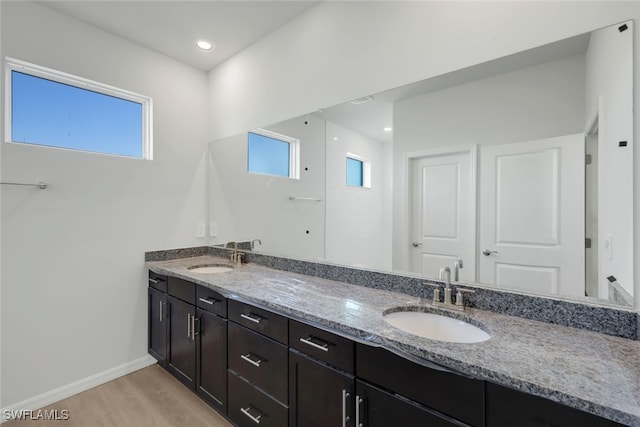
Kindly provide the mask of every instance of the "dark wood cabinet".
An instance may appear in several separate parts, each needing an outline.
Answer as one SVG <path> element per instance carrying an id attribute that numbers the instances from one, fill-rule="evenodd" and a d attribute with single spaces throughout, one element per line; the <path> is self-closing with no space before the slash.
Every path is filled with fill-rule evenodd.
<path id="1" fill-rule="evenodd" d="M 227 320 L 217 315 L 201 309 L 196 309 L 196 392 L 204 399 L 221 412 L 226 413 L 227 401 Z"/>
<path id="2" fill-rule="evenodd" d="M 271 396 L 284 404 L 288 404 L 288 351 L 287 347 L 273 340 L 230 321 L 228 333 L 228 352 L 229 358 L 228 365 L 230 369 Z"/>
<path id="3" fill-rule="evenodd" d="M 467 426 L 467 425 L 402 397 L 396 394 L 392 394 L 379 388 L 358 380 L 356 380 L 356 417 L 355 422 L 357 427 L 387 427 L 391 426 L 414 427 L 444 427 Z M 459 402 L 461 406 L 465 405 Z"/>
<path id="4" fill-rule="evenodd" d="M 228 316 L 229 320 L 286 345 L 288 342 L 288 328 L 289 322 L 287 318 L 281 315 L 272 312 L 249 304 L 234 300 L 229 300 L 229 312 Z"/>
<path id="5" fill-rule="evenodd" d="M 166 369 L 180 381 L 193 390 L 212 406 L 224 414 L 227 409 L 227 321 L 225 317 L 227 312 L 226 298 L 212 290 L 181 279 L 170 277 L 163 285 L 168 295 L 157 290 L 158 280 L 150 281 L 149 296 L 149 352 L 157 358 Z M 164 348 L 164 357 L 160 357 Z"/>
<path id="6" fill-rule="evenodd" d="M 228 373 L 229 395 L 229 405 L 228 416 L 238 427 L 254 427 L 257 425 L 268 427 L 286 427 L 288 415 L 288 408 L 284 405 L 266 394 L 262 391 L 255 387 L 245 379 L 236 375 L 231 369 Z"/>
<path id="7" fill-rule="evenodd" d="M 420 364 L 397 355 L 381 347 L 374 347 L 362 344 L 356 344 L 356 373 L 357 377 L 398 394 L 429 408 L 470 425 L 480 427 L 484 426 L 485 382 L 477 379 L 471 378 L 442 366 L 426 361 Z"/>
<path id="8" fill-rule="evenodd" d="M 195 389 L 196 361 L 196 344 L 195 335 L 192 330 L 195 322 L 195 307 L 173 296 L 168 296 L 169 314 L 169 326 L 167 368 L 176 378 L 192 389 Z"/>
<path id="9" fill-rule="evenodd" d="M 355 408 L 355 380 L 353 375 L 340 371 L 313 359 L 293 349 L 290 349 L 289 362 L 289 384 L 290 396 L 289 427 L 325 427 L 329 426 L 344 427 L 356 427 L 354 414 Z"/>
<path id="10" fill-rule="evenodd" d="M 148 352 L 156 359 L 160 365 L 164 367 L 166 363 L 167 343 L 167 294 L 152 287 L 148 287 Z"/>
<path id="11" fill-rule="evenodd" d="M 622 425 L 546 399 L 528 394 L 489 382 L 486 382 L 487 427 L 556 427 L 577 426 L 600 427 L 618 427 Z"/>
<path id="12" fill-rule="evenodd" d="M 174 376 L 238 426 L 315 427 L 444 427 L 463 426 L 486 427 L 561 427 L 568 426 L 615 427 L 619 424 L 555 402 L 475 378 L 425 360 L 416 359 L 362 343 L 248 303 L 227 299 L 213 290 L 184 280 L 149 272 L 148 307 L 148 352 Z"/>

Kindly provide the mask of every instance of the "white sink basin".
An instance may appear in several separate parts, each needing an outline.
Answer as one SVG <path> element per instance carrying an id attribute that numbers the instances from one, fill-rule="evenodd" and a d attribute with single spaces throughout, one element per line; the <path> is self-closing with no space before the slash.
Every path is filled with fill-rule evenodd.
<path id="1" fill-rule="evenodd" d="M 460 320 L 441 315 L 431 313 L 411 311 L 400 311 L 388 313 L 383 315 L 384 320 L 393 326 L 406 332 L 426 338 L 442 341 L 460 343 L 473 343 L 485 341 L 490 339 L 490 335 L 481 329 L 475 326 Z"/>
<path id="2" fill-rule="evenodd" d="M 233 270 L 233 267 L 225 264 L 209 264 L 207 265 L 202 265 L 190 267 L 187 269 L 191 272 L 205 274 L 215 274 L 228 272 Z"/>

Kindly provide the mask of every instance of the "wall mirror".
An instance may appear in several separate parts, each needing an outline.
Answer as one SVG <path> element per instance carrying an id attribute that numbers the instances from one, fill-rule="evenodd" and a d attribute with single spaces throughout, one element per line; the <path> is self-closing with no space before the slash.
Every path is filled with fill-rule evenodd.
<path id="1" fill-rule="evenodd" d="M 633 22 L 629 21 L 329 108 L 265 127 L 258 132 L 297 141 L 287 160 L 299 175 L 280 176 L 247 172 L 248 133 L 226 138 L 209 144 L 209 217 L 214 226 L 210 244 L 261 239 L 255 250 L 276 255 L 437 277 L 441 267 L 458 265 L 458 281 L 536 294 L 625 306 L 633 306 L 633 74 Z"/>

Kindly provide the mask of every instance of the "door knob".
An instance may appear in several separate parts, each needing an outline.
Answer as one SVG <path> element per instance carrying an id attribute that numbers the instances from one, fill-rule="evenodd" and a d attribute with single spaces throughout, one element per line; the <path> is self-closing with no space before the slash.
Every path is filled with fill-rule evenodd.
<path id="1" fill-rule="evenodd" d="M 497 254 L 499 252 L 497 251 L 493 251 L 486 249 L 482 251 L 483 255 L 488 256 L 489 256 L 493 254 Z"/>
<path id="2" fill-rule="evenodd" d="M 423 245 L 422 243 L 414 242 L 412 244 L 413 247 L 422 247 Z"/>

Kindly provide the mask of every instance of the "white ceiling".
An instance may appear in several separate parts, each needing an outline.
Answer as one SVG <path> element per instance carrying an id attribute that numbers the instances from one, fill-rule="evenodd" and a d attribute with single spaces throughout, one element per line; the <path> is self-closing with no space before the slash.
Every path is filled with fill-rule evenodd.
<path id="1" fill-rule="evenodd" d="M 211 69 L 317 4 L 319 1 L 307 0 L 285 1 L 245 1 L 241 0 L 225 1 L 202 0 L 198 1 L 172 0 L 147 1 L 106 1 L 98 0 L 50 1 L 39 2 L 48 7 L 173 58 L 179 61 L 207 71 Z M 195 46 L 195 41 L 201 38 L 207 39 L 217 44 L 213 51 L 202 51 Z"/>

